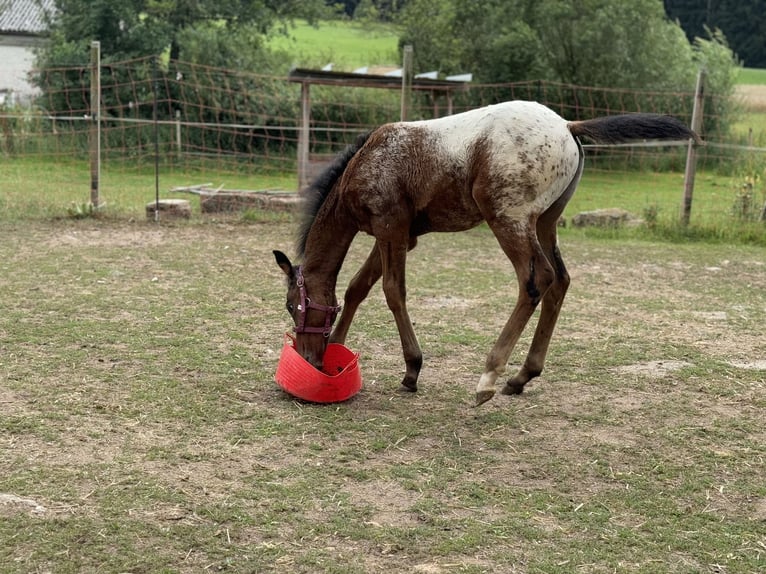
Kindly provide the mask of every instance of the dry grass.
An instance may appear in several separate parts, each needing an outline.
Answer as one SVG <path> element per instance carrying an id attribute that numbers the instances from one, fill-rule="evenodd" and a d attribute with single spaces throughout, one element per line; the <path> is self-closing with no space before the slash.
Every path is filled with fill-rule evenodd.
<path id="1" fill-rule="evenodd" d="M 735 87 L 735 96 L 741 99 L 746 110 L 753 112 L 766 112 L 766 85 L 750 85 L 742 84 Z"/>
<path id="2" fill-rule="evenodd" d="M 246 223 L 222 220 L 173 225 L 101 221 L 6 223 L 0 232 L 0 572 L 337 572 L 699 573 L 754 574 L 766 568 L 766 464 L 764 342 L 766 275 L 762 248 L 591 240 L 566 230 L 562 243 L 573 281 L 543 376 L 521 397 L 498 397 L 477 410 L 470 405 L 485 353 L 503 324 L 515 296 L 510 268 L 487 229 L 423 238 L 411 258 L 409 290 L 412 315 L 427 358 L 418 395 L 398 393 L 402 364 L 395 328 L 378 289 L 360 312 L 348 343 L 360 352 L 365 388 L 352 401 L 322 407 L 290 399 L 272 381 L 283 333 L 288 328 L 281 273 L 274 264 L 271 249 L 291 250 L 292 221 Z M 341 275 L 346 281 L 369 247 L 361 237 Z"/>

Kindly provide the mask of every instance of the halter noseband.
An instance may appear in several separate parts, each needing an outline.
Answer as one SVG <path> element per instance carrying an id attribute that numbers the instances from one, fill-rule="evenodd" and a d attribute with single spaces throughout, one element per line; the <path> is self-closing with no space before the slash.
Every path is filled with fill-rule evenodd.
<path id="1" fill-rule="evenodd" d="M 332 325 L 341 307 L 340 305 L 334 306 L 323 305 L 312 302 L 307 295 L 304 279 L 301 266 L 296 266 L 296 283 L 299 288 L 300 300 L 298 307 L 298 316 L 294 330 L 297 334 L 306 333 L 320 333 L 327 337 L 330 335 Z M 325 324 L 321 327 L 305 326 L 306 316 L 308 309 L 314 309 L 325 313 Z"/>

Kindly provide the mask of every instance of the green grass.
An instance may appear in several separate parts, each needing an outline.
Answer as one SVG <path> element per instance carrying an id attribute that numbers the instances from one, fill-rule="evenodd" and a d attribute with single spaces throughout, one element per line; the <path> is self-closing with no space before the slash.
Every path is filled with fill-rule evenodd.
<path id="1" fill-rule="evenodd" d="M 744 68 L 739 72 L 737 79 L 737 84 L 760 85 L 766 85 L 766 69 Z"/>
<path id="2" fill-rule="evenodd" d="M 739 144 L 744 145 L 762 147 L 766 146 L 766 111 L 753 111 L 751 110 L 743 114 L 732 126 L 732 133 L 739 138 Z"/>
<path id="3" fill-rule="evenodd" d="M 561 248 L 573 279 L 551 347 L 546 371 L 519 397 L 499 397 L 475 410 L 470 403 L 485 355 L 509 313 L 517 288 L 508 263 L 486 225 L 464 233 L 425 236 L 409 257 L 409 307 L 426 357 L 419 394 L 396 392 L 403 365 L 393 320 L 377 286 L 359 312 L 348 341 L 361 355 L 364 389 L 348 403 L 322 406 L 291 400 L 272 381 L 287 320 L 282 277 L 270 249 L 290 249 L 295 222 L 264 217 L 243 225 L 237 218 L 157 225 L 138 221 L 4 221 L 0 228 L 0 438 L 0 491 L 41 505 L 0 502 L 0 572 L 224 572 L 357 573 L 395 572 L 652 573 L 682 574 L 711 571 L 750 574 L 764 571 L 765 504 L 764 371 L 735 365 L 763 357 L 763 248 L 595 239 L 565 230 Z M 370 238 L 358 238 L 341 273 L 339 291 L 369 251 Z M 651 361 L 685 361 L 679 370 L 652 373 L 634 369 Z M 526 333 L 510 362 L 518 365 L 532 336 Z"/>
<path id="4" fill-rule="evenodd" d="M 669 238 L 764 243 L 766 232 L 762 223 L 745 223 L 732 216 L 741 176 L 725 176 L 704 172 L 697 174 L 692 209 L 691 229 L 682 229 L 678 226 L 684 181 L 680 173 L 622 172 L 603 171 L 595 167 L 586 169 L 584 176 L 565 213 L 568 219 L 579 212 L 614 207 L 625 209 L 639 217 L 646 217 L 649 212 L 655 217 L 656 229 L 608 231 L 610 235 L 648 234 Z M 86 162 L 44 163 L 31 158 L 0 162 L 0 179 L 6 183 L 6 191 L 0 198 L 0 220 L 10 221 L 28 219 L 75 217 L 78 208 L 85 211 L 90 198 L 90 176 Z M 174 187 L 208 183 L 228 189 L 295 189 L 296 183 L 293 175 L 262 171 L 256 168 L 239 172 L 223 171 L 214 165 L 208 170 L 161 166 L 159 182 L 160 198 L 175 197 L 191 199 L 194 213 L 199 213 L 199 202 L 197 196 L 169 192 Z M 101 200 L 106 204 L 99 215 L 109 218 L 145 218 L 145 204 L 155 199 L 154 165 L 146 164 L 141 167 L 103 170 Z M 755 191 L 762 196 L 764 192 L 760 188 Z"/>
<path id="5" fill-rule="evenodd" d="M 295 65 L 299 67 L 321 67 L 333 62 L 335 70 L 346 71 L 369 65 L 397 66 L 401 64 L 398 52 L 398 36 L 395 28 L 386 25 L 366 23 L 362 25 L 346 21 L 334 21 L 330 22 L 320 22 L 316 27 L 303 22 L 298 22 L 295 27 L 290 28 L 287 36 L 275 36 L 270 41 L 270 46 L 278 50 L 286 51 L 293 56 Z"/>
<path id="6" fill-rule="evenodd" d="M 579 212 L 602 208 L 619 207 L 640 216 L 645 209 L 653 206 L 657 208 L 661 217 L 675 220 L 680 212 L 684 188 L 684 178 L 682 173 L 632 173 L 589 170 L 587 166 L 577 190 L 567 207 L 565 215 L 570 216 Z M 698 204 L 692 206 L 697 208 L 700 223 L 713 220 L 730 209 L 732 201 L 728 187 L 732 183 L 730 178 L 704 173 L 700 173 L 695 182 L 695 193 Z"/>
<path id="7" fill-rule="evenodd" d="M 263 170 L 256 167 L 249 167 L 236 171 L 215 164 L 206 169 L 200 162 L 194 167 L 179 167 L 164 165 L 160 166 L 158 187 L 153 163 L 145 163 L 124 168 L 113 164 L 103 169 L 101 175 L 101 201 L 106 204 L 105 213 L 115 217 L 142 217 L 146 203 L 155 200 L 157 188 L 161 198 L 176 197 L 190 199 L 195 210 L 199 210 L 198 196 L 170 192 L 172 188 L 210 183 L 214 188 L 255 190 L 296 189 L 297 177 L 289 173 L 275 173 L 271 168 Z M 67 217 L 69 210 L 90 202 L 90 173 L 87 161 L 52 161 L 29 157 L 0 162 L 0 179 L 5 182 L 6 190 L 0 197 L 0 219 Z"/>

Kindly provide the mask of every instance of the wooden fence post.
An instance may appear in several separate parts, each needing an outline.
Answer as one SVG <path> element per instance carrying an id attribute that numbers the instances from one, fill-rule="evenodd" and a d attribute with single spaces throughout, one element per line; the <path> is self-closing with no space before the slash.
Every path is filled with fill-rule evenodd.
<path id="1" fill-rule="evenodd" d="M 101 92 L 100 69 L 100 41 L 92 41 L 90 55 L 90 115 L 89 138 L 90 166 L 90 203 L 94 209 L 100 207 L 100 182 L 101 160 L 101 133 L 100 108 Z"/>
<path id="2" fill-rule="evenodd" d="M 690 139 L 688 144 L 687 157 L 685 171 L 684 191 L 681 221 L 684 226 L 689 225 L 696 170 L 696 163 L 697 157 L 695 140 Z M 705 71 L 702 67 L 698 73 L 692 117 L 692 130 L 699 134 L 702 127 L 704 100 L 704 93 Z"/>
<path id="3" fill-rule="evenodd" d="M 411 105 L 411 99 L 413 72 L 413 47 L 407 44 L 403 49 L 402 85 L 400 120 L 405 122 L 408 118 L 409 109 Z"/>
<path id="4" fill-rule="evenodd" d="M 310 99 L 310 83 L 304 80 L 301 84 L 301 123 L 298 134 L 298 155 L 297 159 L 298 163 L 298 186 L 300 192 L 309 184 L 310 134 L 311 112 Z"/>
<path id="5" fill-rule="evenodd" d="M 176 141 L 177 157 L 179 161 L 182 159 L 183 153 L 182 137 L 181 124 L 181 110 L 177 108 L 175 112 L 176 124 Z"/>
<path id="6" fill-rule="evenodd" d="M 152 60 L 152 106 L 153 128 L 154 150 L 155 195 L 155 207 L 154 218 L 155 222 L 159 222 L 160 218 L 159 178 L 159 119 L 158 100 L 159 96 L 158 61 L 158 57 L 155 55 Z"/>

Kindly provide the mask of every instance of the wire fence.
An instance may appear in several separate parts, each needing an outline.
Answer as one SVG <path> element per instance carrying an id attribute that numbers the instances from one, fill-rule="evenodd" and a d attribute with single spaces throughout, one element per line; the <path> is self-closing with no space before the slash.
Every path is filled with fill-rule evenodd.
<path id="1" fill-rule="evenodd" d="M 172 174 L 172 183 L 233 180 L 250 189 L 280 187 L 288 189 L 298 188 L 298 161 L 303 127 L 308 126 L 308 160 L 317 168 L 366 130 L 400 118 L 401 92 L 355 84 L 311 86 L 308 123 L 301 85 L 284 76 L 267 76 L 176 61 L 163 63 L 155 57 L 95 65 L 91 61 L 80 65 L 34 72 L 40 92 L 32 107 L 0 107 L 0 152 L 6 161 L 17 162 L 29 169 L 44 169 L 52 186 L 60 190 L 76 186 L 84 199 L 88 196 L 80 177 L 72 177 L 73 172 L 88 177 L 88 158 L 92 156 L 93 127 L 99 128 L 99 156 L 106 180 L 158 170 L 160 174 Z M 415 91 L 410 98 L 408 119 L 425 119 L 512 99 L 537 100 L 571 121 L 615 113 L 650 112 L 673 114 L 690 125 L 695 96 L 694 92 L 642 91 L 596 88 L 541 81 L 500 84 L 465 84 L 447 93 L 436 89 Z M 714 96 L 705 96 L 702 136 L 707 140 L 696 161 L 699 171 L 731 174 L 752 162 L 758 163 L 766 154 L 763 139 L 730 134 L 736 106 Z M 637 172 L 684 172 L 686 147 L 640 145 L 588 147 L 588 169 L 628 177 Z M 94 72 L 99 76 L 98 109 L 94 111 Z M 706 207 L 702 196 L 698 209 L 720 209 L 720 205 Z"/>

